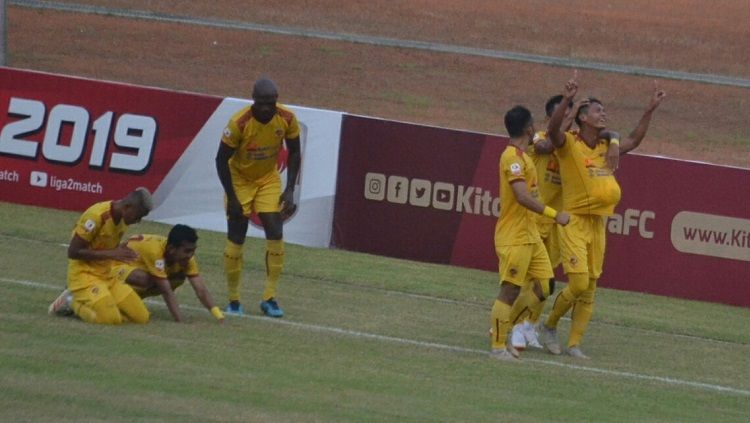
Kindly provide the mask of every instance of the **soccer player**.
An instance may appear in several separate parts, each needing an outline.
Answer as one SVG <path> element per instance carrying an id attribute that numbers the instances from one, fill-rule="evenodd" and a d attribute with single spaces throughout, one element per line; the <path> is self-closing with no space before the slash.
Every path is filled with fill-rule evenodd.
<path id="1" fill-rule="evenodd" d="M 220 309 L 216 306 L 200 275 L 195 255 L 198 237 L 194 229 L 186 225 L 178 224 L 171 229 L 167 238 L 157 235 L 133 235 L 125 242 L 125 246 L 138 254 L 138 258 L 130 263 L 124 263 L 114 266 L 112 272 L 115 280 L 132 286 L 141 298 L 161 295 L 175 321 L 179 322 L 183 321 L 174 291 L 188 279 L 197 297 L 204 306 L 219 322 L 223 323 L 224 316 Z"/>
<path id="2" fill-rule="evenodd" d="M 262 78 L 255 82 L 252 94 L 253 104 L 240 110 L 231 118 L 224 131 L 216 158 L 216 164 L 218 175 L 225 192 L 225 201 L 228 223 L 227 241 L 224 253 L 224 265 L 230 300 L 225 312 L 233 314 L 243 314 L 239 289 L 243 264 L 243 247 L 251 214 L 255 211 L 263 226 L 266 239 L 266 280 L 260 308 L 265 315 L 272 317 L 283 317 L 283 312 L 276 300 L 277 288 L 284 261 L 283 220 L 296 210 L 293 193 L 301 162 L 300 143 L 300 129 L 295 113 L 277 102 L 278 92 L 276 85 L 269 79 Z M 277 167 L 278 155 L 285 140 L 288 151 L 287 185 L 282 194 L 280 177 Z"/>
<path id="3" fill-rule="evenodd" d="M 539 327 L 543 345 L 553 354 L 561 354 L 561 348 L 557 340 L 556 328 L 560 318 L 572 308 L 572 324 L 566 352 L 576 358 L 588 358 L 579 347 L 591 317 L 597 281 L 602 273 L 606 236 L 605 229 L 606 217 L 612 214 L 621 197 L 621 190 L 614 176 L 612 166 L 607 164 L 606 154 L 610 144 L 619 145 L 619 154 L 627 153 L 639 145 L 645 136 L 654 110 L 658 107 L 665 95 L 657 86 L 648 106 L 638 125 L 620 145 L 616 132 L 611 134 L 611 140 L 608 144 L 603 137 L 606 127 L 606 115 L 603 104 L 598 99 L 588 98 L 574 114 L 579 128 L 579 133 L 564 132 L 561 128 L 564 110 L 560 109 L 555 110 L 548 124 L 548 136 L 556 149 L 563 186 L 563 207 L 571 213 L 570 224 L 560 230 L 561 256 L 564 270 L 568 277 L 568 286 L 558 294 L 546 322 Z M 563 102 L 571 101 L 578 90 L 577 74 L 565 86 Z"/>
<path id="4" fill-rule="evenodd" d="M 147 323 L 149 318 L 148 311 L 135 291 L 128 285 L 114 282 L 111 276 L 111 268 L 115 263 L 134 261 L 138 255 L 132 250 L 119 244 L 128 226 L 138 222 L 149 213 L 153 206 L 151 195 L 146 188 L 138 188 L 121 199 L 97 203 L 88 208 L 76 223 L 68 249 L 68 263 L 67 288 L 49 307 L 50 314 L 65 314 L 65 309 L 69 306 L 75 314 L 85 322 L 103 324 L 121 324 L 125 319 L 137 323 Z"/>
<path id="5" fill-rule="evenodd" d="M 537 229 L 535 214 L 542 214 L 551 218 L 561 225 L 567 224 L 569 217 L 567 213 L 558 211 L 540 202 L 537 186 L 537 173 L 533 163 L 525 151 L 535 133 L 531 112 L 522 106 L 516 106 L 507 112 L 504 119 L 506 128 L 511 139 L 508 146 L 501 155 L 499 169 L 501 208 L 495 231 L 495 246 L 500 264 L 499 269 L 500 291 L 493 305 L 491 314 L 492 356 L 506 360 L 516 360 L 517 352 L 506 347 L 507 335 L 512 321 L 516 320 L 524 309 L 533 307 L 548 295 L 548 284 L 539 282 L 546 281 L 553 276 L 550 261 Z M 521 292 L 521 286 L 533 284 L 532 288 Z"/>
<path id="6" fill-rule="evenodd" d="M 557 210 L 562 209 L 562 189 L 557 159 L 554 153 L 554 147 L 547 138 L 546 131 L 537 131 L 534 136 L 530 145 L 525 151 L 534 164 L 537 172 L 538 189 L 541 202 Z M 511 345 L 521 351 L 527 347 L 542 348 L 538 340 L 535 327 L 542 312 L 546 298 L 538 303 L 523 322 L 514 325 L 511 334 Z M 553 270 L 560 264 L 559 244 L 555 220 L 543 215 L 535 215 L 536 222 L 539 233 L 549 257 Z M 545 123 L 548 121 L 553 112 L 562 103 L 563 95 L 555 95 L 548 99 L 545 105 Z M 554 291 L 554 276 L 548 280 L 550 296 Z M 573 120 L 566 118 L 567 130 L 571 125 Z M 522 289 L 530 289 L 532 285 L 528 284 Z"/>
<path id="7" fill-rule="evenodd" d="M 533 161 L 537 171 L 537 177 L 541 201 L 555 209 L 562 209 L 562 187 L 557 158 L 554 153 L 554 147 L 548 138 L 546 131 L 538 131 L 534 136 L 532 143 L 526 152 Z M 514 324 L 511 334 L 511 343 L 517 350 L 523 350 L 528 346 L 539 349 L 543 348 L 538 339 L 536 328 L 545 304 L 546 297 L 532 309 L 528 310 L 528 314 L 522 323 Z M 542 215 L 537 215 L 537 227 L 548 254 L 553 270 L 561 264 L 558 230 L 557 225 L 554 220 Z M 576 110 L 581 107 L 582 101 L 574 103 L 568 103 L 565 117 L 562 126 L 567 131 L 571 130 Z M 563 95 L 555 95 L 548 99 L 545 105 L 545 126 L 555 109 L 561 104 L 563 99 Z M 615 144 L 608 151 L 608 160 L 619 155 L 619 150 Z M 554 292 L 555 282 L 554 277 L 549 279 L 549 296 Z M 523 289 L 529 289 L 532 285 L 528 284 Z"/>

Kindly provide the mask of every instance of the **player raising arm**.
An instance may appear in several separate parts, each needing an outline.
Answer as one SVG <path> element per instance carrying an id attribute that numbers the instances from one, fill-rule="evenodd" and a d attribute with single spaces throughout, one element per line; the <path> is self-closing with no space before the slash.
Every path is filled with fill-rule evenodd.
<path id="1" fill-rule="evenodd" d="M 654 81 L 654 91 L 647 107 L 637 125 L 625 139 L 619 140 L 619 133 L 610 130 L 602 132 L 602 136 L 610 137 L 612 146 L 618 147 L 619 155 L 623 155 L 639 147 L 647 132 L 654 112 L 659 106 L 666 95 L 665 91 L 659 88 L 657 81 Z M 617 166 L 615 163 L 613 170 L 616 170 Z"/>
<path id="2" fill-rule="evenodd" d="M 612 214 L 621 197 L 621 189 L 614 176 L 612 165 L 607 163 L 607 152 L 613 143 L 617 144 L 616 137 L 608 141 L 604 136 L 606 129 L 606 112 L 601 101 L 591 98 L 577 110 L 575 118 L 579 128 L 579 133 L 564 132 L 561 128 L 564 110 L 555 110 L 548 124 L 548 136 L 555 147 L 560 167 L 560 174 L 563 187 L 563 208 L 571 213 L 570 224 L 560 230 L 561 258 L 569 283 L 556 297 L 553 308 L 544 324 L 539 327 L 542 343 L 552 354 L 560 354 L 562 350 L 557 340 L 556 328 L 560 318 L 572 308 L 572 321 L 567 351 L 569 355 L 579 358 L 588 358 L 581 350 L 580 345 L 592 314 L 597 283 L 602 273 L 606 240 L 605 218 Z M 647 111 L 638 127 L 625 143 L 624 151 L 630 151 L 641 142 L 651 118 L 651 114 L 665 95 L 657 89 Z M 565 101 L 570 101 L 578 91 L 577 72 L 566 84 L 563 94 Z"/>

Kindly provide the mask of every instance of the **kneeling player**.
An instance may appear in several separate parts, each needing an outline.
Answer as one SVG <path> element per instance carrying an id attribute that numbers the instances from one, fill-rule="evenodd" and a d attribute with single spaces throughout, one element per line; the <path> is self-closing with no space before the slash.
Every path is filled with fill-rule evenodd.
<path id="1" fill-rule="evenodd" d="M 183 321 L 174 291 L 184 283 L 186 277 L 189 280 L 199 300 L 220 322 L 224 322 L 224 316 L 220 309 L 214 305 L 213 301 L 199 273 L 197 262 L 194 256 L 197 246 L 197 232 L 189 226 L 178 224 L 171 229 L 167 238 L 156 235 L 136 235 L 129 238 L 124 245 L 138 253 L 138 258 L 135 262 L 118 265 L 113 268 L 113 276 L 117 281 L 126 283 L 134 288 L 141 298 L 161 295 L 175 321 L 179 322 Z"/>

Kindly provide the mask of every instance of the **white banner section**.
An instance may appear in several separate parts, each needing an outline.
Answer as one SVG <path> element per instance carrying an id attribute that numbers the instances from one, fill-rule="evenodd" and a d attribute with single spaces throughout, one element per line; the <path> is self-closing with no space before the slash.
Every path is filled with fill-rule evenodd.
<path id="1" fill-rule="evenodd" d="M 197 228 L 222 232 L 226 232 L 226 220 L 224 208 L 224 192 L 217 175 L 215 159 L 223 130 L 231 116 L 241 108 L 252 103 L 245 99 L 225 98 L 154 193 L 156 208 L 148 215 L 148 220 L 171 224 L 183 223 Z M 284 223 L 284 240 L 291 243 L 316 247 L 329 247 L 331 238 L 342 115 L 338 112 L 289 106 L 296 114 L 302 130 L 301 137 L 302 163 L 299 180 L 295 193 L 299 210 Z M 265 238 L 263 228 L 252 222 L 247 236 Z M 286 165 L 282 164 L 282 188 L 286 182 Z"/>

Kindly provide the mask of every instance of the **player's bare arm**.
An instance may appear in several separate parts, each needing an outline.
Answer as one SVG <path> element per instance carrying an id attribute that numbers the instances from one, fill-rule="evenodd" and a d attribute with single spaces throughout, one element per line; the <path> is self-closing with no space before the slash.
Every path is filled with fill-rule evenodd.
<path id="1" fill-rule="evenodd" d="M 224 323 L 224 315 L 215 304 L 211 296 L 200 275 L 196 275 L 187 277 L 197 297 L 203 306 L 208 310 L 218 319 L 220 323 Z"/>
<path id="2" fill-rule="evenodd" d="M 619 166 L 620 148 L 620 134 L 614 130 L 605 129 L 599 133 L 599 138 L 609 141 L 607 154 L 606 159 L 608 166 L 613 172 L 617 170 Z"/>
<path id="3" fill-rule="evenodd" d="M 138 258 L 137 253 L 125 246 L 121 245 L 113 249 L 91 249 L 89 243 L 77 235 L 74 235 L 69 243 L 68 252 L 68 259 L 88 261 L 106 260 L 110 259 L 125 262 L 129 262 Z"/>
<path id="4" fill-rule="evenodd" d="M 533 147 L 535 152 L 538 154 L 551 154 L 556 149 L 548 137 L 540 140 L 534 143 Z"/>
<path id="5" fill-rule="evenodd" d="M 296 204 L 294 202 L 294 193 L 295 185 L 299 172 L 301 164 L 301 158 L 300 137 L 286 140 L 286 145 L 288 152 L 288 156 L 287 181 L 285 189 L 280 198 L 281 210 L 282 216 L 287 216 L 293 214 L 296 208 Z"/>
<path id="6" fill-rule="evenodd" d="M 568 111 L 565 115 L 562 124 L 562 129 L 567 132 L 571 130 L 577 114 L 581 107 L 588 105 L 589 101 L 587 97 L 576 101 Z"/>
<path id="7" fill-rule="evenodd" d="M 550 118 L 547 130 L 547 136 L 555 147 L 555 148 L 559 148 L 563 146 L 565 142 L 565 132 L 562 125 L 566 112 L 566 107 L 557 107 Z M 573 77 L 567 82 L 563 91 L 563 97 L 562 104 L 567 104 L 574 98 L 578 90 L 577 71 L 575 71 Z"/>
<path id="8" fill-rule="evenodd" d="M 546 206 L 531 196 L 526 187 L 526 182 L 522 179 L 518 179 L 511 182 L 510 184 L 512 188 L 514 196 L 518 202 L 520 204 L 528 209 L 537 213 L 546 215 L 545 210 Z M 567 225 L 569 221 L 569 214 L 563 211 L 556 211 L 554 219 L 559 224 L 563 226 Z"/>
<path id="9" fill-rule="evenodd" d="M 177 300 L 175 295 L 168 280 L 163 278 L 156 278 L 155 283 L 165 302 L 170 313 L 173 317 L 176 322 L 183 322 L 182 318 Z"/>
<path id="10" fill-rule="evenodd" d="M 644 138 L 650 125 L 653 113 L 659 106 L 666 95 L 665 91 L 661 90 L 655 80 L 654 83 L 654 91 L 647 107 L 636 128 L 629 134 L 627 138 L 621 141 L 620 148 L 620 155 L 624 154 L 638 147 Z"/>
<path id="11" fill-rule="evenodd" d="M 223 188 L 227 196 L 228 205 L 227 206 L 227 213 L 230 218 L 238 219 L 244 217 L 241 205 L 234 190 L 229 167 L 229 161 L 235 150 L 229 146 L 222 142 L 221 141 L 216 158 L 216 167 L 219 178 Z"/>

